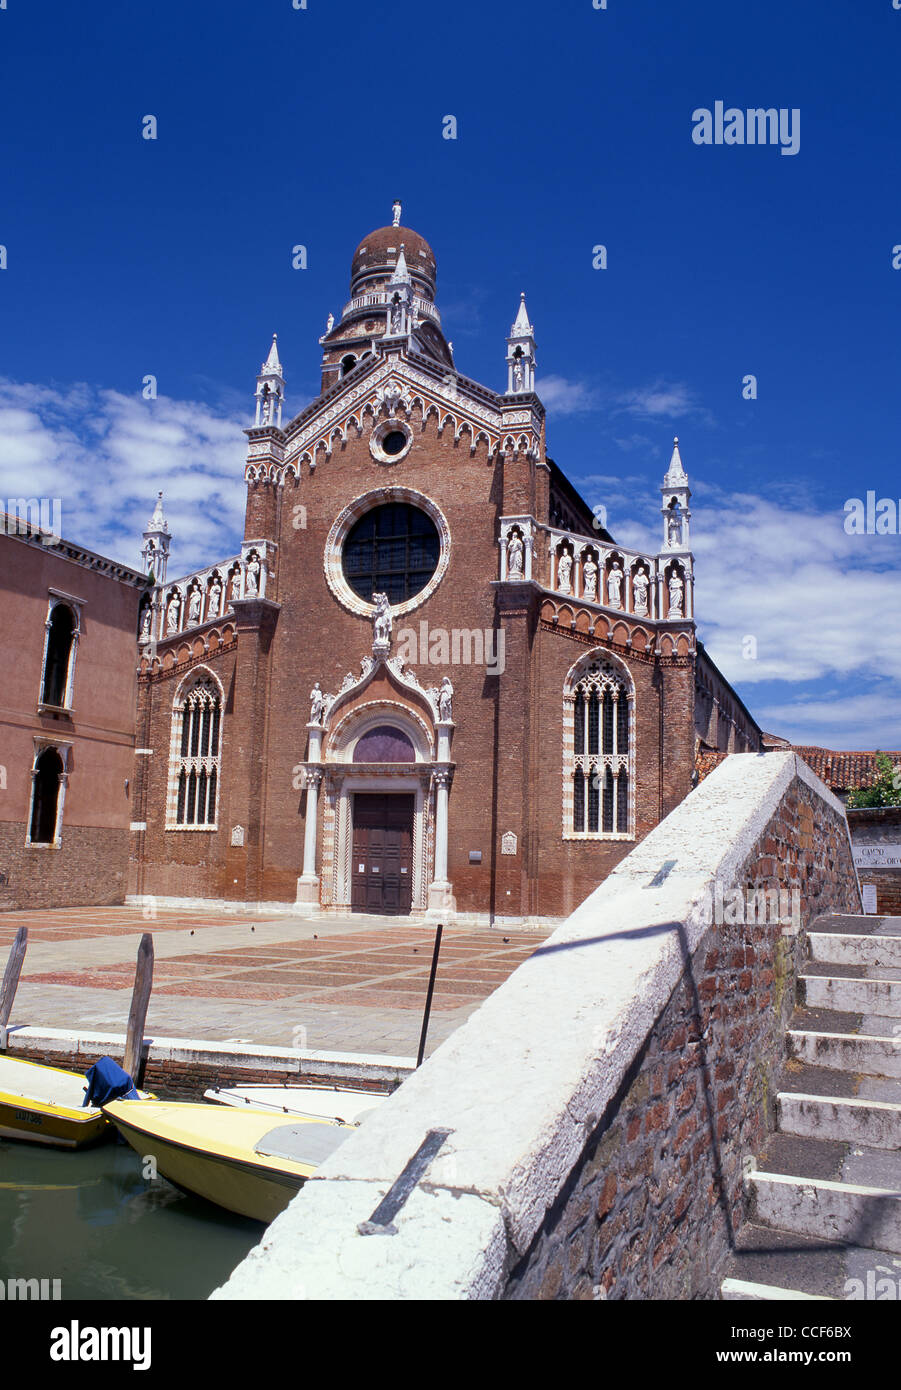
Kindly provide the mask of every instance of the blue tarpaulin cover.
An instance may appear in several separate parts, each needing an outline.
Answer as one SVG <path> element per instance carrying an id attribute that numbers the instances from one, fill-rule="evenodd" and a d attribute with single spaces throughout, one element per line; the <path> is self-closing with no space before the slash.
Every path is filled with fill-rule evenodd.
<path id="1" fill-rule="evenodd" d="M 140 1099 L 131 1076 L 126 1072 L 111 1058 L 103 1057 L 86 1073 L 87 1089 L 83 1105 L 100 1107 L 113 1100 L 120 1099 Z"/>

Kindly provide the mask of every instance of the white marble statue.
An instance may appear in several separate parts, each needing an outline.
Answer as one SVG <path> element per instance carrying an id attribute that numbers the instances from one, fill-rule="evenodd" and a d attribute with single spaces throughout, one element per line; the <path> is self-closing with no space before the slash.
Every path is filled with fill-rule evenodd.
<path id="1" fill-rule="evenodd" d="M 140 640 L 145 641 L 150 639 L 150 634 L 152 615 L 151 605 L 147 605 L 143 611 L 142 624 L 140 636 Z"/>
<path id="2" fill-rule="evenodd" d="M 334 327 L 335 319 L 334 314 L 330 312 L 327 319 L 327 334 L 331 332 Z"/>
<path id="3" fill-rule="evenodd" d="M 310 694 L 311 706 L 310 723 L 320 725 L 324 708 L 325 698 L 320 686 L 319 682 L 316 682 L 313 689 Z"/>
<path id="4" fill-rule="evenodd" d="M 670 578 L 668 586 L 669 590 L 669 618 L 683 617 L 684 585 L 679 573 L 674 571 Z"/>
<path id="5" fill-rule="evenodd" d="M 583 566 L 583 596 L 590 601 L 597 601 L 598 567 L 590 555 L 585 558 Z"/>
<path id="6" fill-rule="evenodd" d="M 399 227 L 402 210 L 402 205 L 399 200 L 395 200 L 392 208 L 393 218 L 392 227 Z"/>
<path id="7" fill-rule="evenodd" d="M 572 557 L 568 552 L 564 551 L 559 557 L 558 562 L 557 587 L 558 591 L 565 593 L 571 593 Z"/>
<path id="8" fill-rule="evenodd" d="M 521 361 L 516 361 L 513 368 L 513 381 L 514 391 L 520 391 L 523 389 L 524 377 L 523 369 Z"/>
<path id="9" fill-rule="evenodd" d="M 632 584 L 634 608 L 635 615 L 648 616 L 648 599 L 649 581 L 643 570 L 639 570 L 634 574 Z"/>
<path id="10" fill-rule="evenodd" d="M 390 644 L 392 629 L 392 619 L 388 597 L 383 593 L 373 593 L 373 601 L 375 605 L 374 622 L 374 646 L 387 648 Z"/>
<path id="11" fill-rule="evenodd" d="M 245 597 L 256 596 L 258 593 L 259 579 L 261 570 L 260 561 L 254 552 L 248 560 L 247 567 L 245 585 Z"/>
<path id="12" fill-rule="evenodd" d="M 517 533 L 513 532 L 508 538 L 507 547 L 507 578 L 512 579 L 519 579 L 523 578 L 524 550 L 523 541 Z"/>
<path id="13" fill-rule="evenodd" d="M 622 608 L 622 596 L 623 570 L 615 561 L 608 574 L 608 606 L 616 608 Z"/>
<path id="14" fill-rule="evenodd" d="M 453 686 L 449 678 L 446 675 L 442 680 L 439 690 L 438 698 L 439 716 L 442 721 L 448 721 L 452 720 L 452 702 L 454 691 Z"/>
<path id="15" fill-rule="evenodd" d="M 208 613 L 210 618 L 219 616 L 222 591 L 222 586 L 218 578 L 215 578 L 209 590 Z"/>
<path id="16" fill-rule="evenodd" d="M 179 629 L 180 602 L 177 596 L 173 596 L 170 600 L 167 609 L 167 634 L 176 633 Z"/>
<path id="17" fill-rule="evenodd" d="M 201 620 L 202 595 L 199 588 L 195 586 L 190 591 L 188 614 L 188 624 L 198 624 Z"/>
<path id="18" fill-rule="evenodd" d="M 398 301 L 393 304 L 391 310 L 391 332 L 395 334 L 402 332 L 403 320 L 403 305 Z"/>
<path id="19" fill-rule="evenodd" d="M 680 546 L 682 537 L 682 525 L 681 516 L 677 508 L 669 513 L 667 522 L 668 532 L 668 544 L 671 546 Z"/>

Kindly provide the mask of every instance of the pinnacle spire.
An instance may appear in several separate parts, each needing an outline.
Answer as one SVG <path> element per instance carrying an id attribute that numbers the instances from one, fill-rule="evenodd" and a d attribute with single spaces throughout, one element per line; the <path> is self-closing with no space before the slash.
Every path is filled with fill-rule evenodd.
<path id="1" fill-rule="evenodd" d="M 262 366 L 262 372 L 265 374 L 276 374 L 281 376 L 282 370 L 277 347 L 277 333 L 274 333 L 272 342 L 267 359 Z"/>
<path id="2" fill-rule="evenodd" d="M 511 331 L 511 337 L 531 337 L 533 332 L 525 302 L 525 293 L 524 290 L 521 294 L 519 307 Z"/>
<path id="3" fill-rule="evenodd" d="M 688 480 L 684 468 L 679 450 L 679 440 L 676 436 L 673 442 L 674 446 L 668 470 L 664 480 L 664 486 L 676 486 Z"/>

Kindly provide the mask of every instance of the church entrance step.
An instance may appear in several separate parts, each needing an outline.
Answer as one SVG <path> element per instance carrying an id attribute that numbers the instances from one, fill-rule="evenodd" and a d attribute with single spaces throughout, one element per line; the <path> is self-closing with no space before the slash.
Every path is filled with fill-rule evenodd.
<path id="1" fill-rule="evenodd" d="M 901 1255 L 901 1191 L 783 1174 L 754 1171 L 749 1174 L 746 1181 L 752 1219 L 761 1224 L 785 1231 L 830 1238 Z"/>
<path id="2" fill-rule="evenodd" d="M 812 934 L 809 939 L 810 959 L 814 961 L 857 966 L 878 967 L 882 966 L 901 967 L 901 935 L 877 934 L 821 933 Z"/>
<path id="3" fill-rule="evenodd" d="M 865 1098 L 834 1097 L 799 1093 L 780 1092 L 776 1099 L 779 1130 L 784 1133 L 822 1139 L 833 1139 L 893 1150 L 901 1148 L 901 1104 Z"/>
<path id="4" fill-rule="evenodd" d="M 798 1002 L 809 1007 L 823 1007 L 841 1011 L 870 1013 L 892 1018 L 901 1018 L 901 980 L 864 978 L 859 976 L 805 974 L 798 979 Z"/>
<path id="5" fill-rule="evenodd" d="M 789 1055 L 791 1059 L 807 1064 L 852 1073 L 901 1079 L 901 1033 L 894 1036 L 872 1036 L 864 1034 L 818 1031 L 797 1029 L 788 1032 Z"/>

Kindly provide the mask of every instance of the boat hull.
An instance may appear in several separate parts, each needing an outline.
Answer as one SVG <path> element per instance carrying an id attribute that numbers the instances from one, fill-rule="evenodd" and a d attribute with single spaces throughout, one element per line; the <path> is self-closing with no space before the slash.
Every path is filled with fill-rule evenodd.
<path id="1" fill-rule="evenodd" d="M 228 1142 L 227 1129 L 224 1138 L 211 1131 L 205 1139 L 201 1133 L 176 1132 L 180 1113 L 198 1109 L 212 1115 L 235 1115 L 209 1106 L 171 1105 L 165 1108 L 172 1114 L 163 1116 L 164 1104 L 149 1108 L 141 1102 L 114 1101 L 104 1109 L 126 1142 L 145 1160 L 152 1156 L 158 1173 L 183 1190 L 202 1197 L 234 1213 L 268 1224 L 286 1208 L 314 1169 L 308 1165 L 286 1163 L 280 1166 L 254 1155 L 252 1145 L 242 1147 Z M 262 1131 L 273 1122 L 271 1113 L 245 1112 L 236 1119 L 252 1118 L 254 1113 L 262 1123 L 257 1126 Z"/>
<path id="2" fill-rule="evenodd" d="M 85 1092 L 85 1080 L 82 1074 L 3 1056 L 0 1060 L 0 1137 L 73 1150 L 112 1136 L 112 1130 L 101 1110 L 96 1107 L 84 1107 L 79 1103 Z"/>

